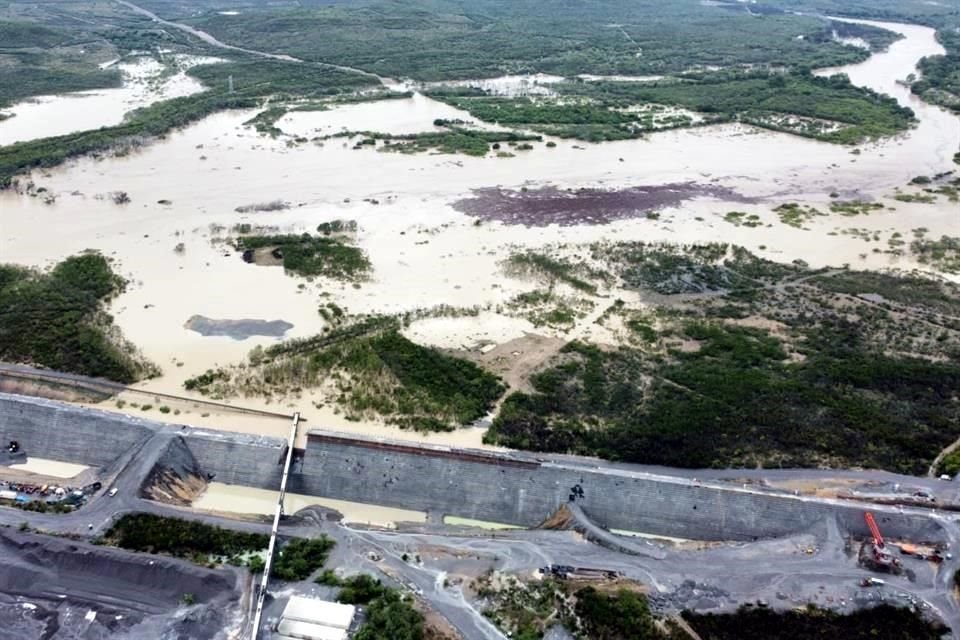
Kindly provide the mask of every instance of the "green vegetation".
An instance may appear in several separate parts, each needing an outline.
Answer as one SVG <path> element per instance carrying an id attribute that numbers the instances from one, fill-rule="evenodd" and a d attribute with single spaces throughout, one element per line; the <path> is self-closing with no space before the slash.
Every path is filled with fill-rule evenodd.
<path id="1" fill-rule="evenodd" d="M 920 263 L 929 265 L 941 271 L 949 273 L 960 273 L 960 238 L 956 237 L 943 236 L 938 240 L 919 238 L 913 241 L 909 247 Z"/>
<path id="2" fill-rule="evenodd" d="M 514 144 L 525 141 L 542 141 L 542 136 L 509 131 L 489 131 L 448 124 L 445 130 L 410 134 L 395 135 L 387 133 L 365 131 L 361 132 L 341 132 L 330 137 L 362 137 L 355 145 L 354 149 L 377 148 L 383 152 L 417 153 L 434 152 L 445 154 L 461 154 L 480 157 L 487 154 L 492 148 L 497 149 L 502 144 Z M 377 147 L 378 140 L 384 143 Z"/>
<path id="3" fill-rule="evenodd" d="M 148 138 L 160 136 L 222 110 L 256 108 L 266 97 L 334 95 L 376 84 L 375 78 L 323 67 L 311 67 L 288 62 L 259 60 L 255 62 L 236 62 L 194 67 L 188 72 L 199 79 L 212 82 L 215 88 L 198 94 L 166 100 L 132 112 L 122 124 L 95 130 L 18 143 L 0 148 L 0 189 L 9 187 L 16 175 L 37 168 L 51 167 L 77 156 L 112 152 L 123 153 L 144 144 Z M 229 74 L 234 74 L 235 92 L 229 93 L 225 85 Z"/>
<path id="4" fill-rule="evenodd" d="M 0 148 L 0 189 L 9 187 L 18 174 L 37 168 L 49 168 L 75 157 L 109 152 L 124 153 L 143 144 L 146 138 L 163 135 L 176 128 L 188 125 L 218 111 L 226 109 L 252 108 L 258 105 L 258 100 L 238 95 L 218 94 L 206 92 L 191 96 L 171 99 L 132 112 L 124 123 L 111 127 L 22 142 Z"/>
<path id="5" fill-rule="evenodd" d="M 568 261 L 561 259 L 556 259 L 544 254 L 531 251 L 513 254 L 506 260 L 506 269 L 511 275 L 520 276 L 531 276 L 543 278 L 553 282 L 562 282 L 578 290 L 592 294 L 596 294 L 596 286 L 591 282 L 577 275 L 581 269 Z M 587 273 L 588 277 L 602 277 L 603 274 Z"/>
<path id="6" fill-rule="evenodd" d="M 628 243 L 595 247 L 592 261 L 605 260 L 625 285 L 669 295 L 714 292 L 693 305 L 660 310 L 657 331 L 641 320 L 639 340 L 612 350 L 578 342 L 569 343 L 547 368 L 531 377 L 531 391 L 508 395 L 486 438 L 488 442 L 525 449 L 584 454 L 634 462 L 684 467 L 767 466 L 863 466 L 921 474 L 943 448 L 960 436 L 960 403 L 950 390 L 960 383 L 960 290 L 952 285 L 916 277 L 848 272 L 819 274 L 800 265 L 778 265 L 721 244 L 679 248 Z M 623 315 L 628 329 L 635 312 L 615 305 L 608 312 Z M 860 298 L 861 293 L 884 296 L 879 303 Z"/>
<path id="7" fill-rule="evenodd" d="M 764 65 L 798 67 L 832 66 L 864 59 L 868 53 L 833 41 L 834 24 L 828 21 L 776 12 L 752 13 L 737 5 L 705 6 L 694 0 L 665 3 L 654 0 L 637 0 L 627 3 L 610 0 L 580 3 L 491 0 L 448 0 L 442 3 L 420 0 L 399 3 L 375 0 L 371 2 L 243 12 L 240 16 L 221 16 L 212 11 L 190 21 L 228 43 L 314 60 L 355 67 L 390 77 L 411 77 L 421 80 L 463 79 L 498 76 L 507 73 L 545 72 L 569 76 L 581 73 L 645 75 L 682 72 L 694 67 Z M 888 43 L 896 37 L 877 29 L 861 28 L 858 33 L 865 34 L 879 44 Z"/>
<path id="8" fill-rule="evenodd" d="M 838 213 L 845 216 L 869 215 L 872 211 L 883 210 L 885 206 L 881 203 L 861 201 L 862 200 L 854 200 L 850 201 L 834 201 L 830 203 L 830 208 L 833 213 Z"/>
<path id="9" fill-rule="evenodd" d="M 104 303 L 123 289 L 125 282 L 113 272 L 107 259 L 98 253 L 86 253 L 65 259 L 48 272 L 40 272 L 11 265 L 0 265 L 0 359 L 37 365 L 61 371 L 106 378 L 128 383 L 157 373 L 157 369 L 137 356 L 133 347 L 119 336 L 110 316 L 104 310 Z"/>
<path id="10" fill-rule="evenodd" d="M 650 611 L 646 597 L 640 593 L 624 587 L 600 590 L 591 586 L 578 589 L 575 585 L 550 579 L 539 581 L 523 582 L 512 576 L 500 576 L 500 585 L 494 585 L 489 574 L 478 579 L 473 585 L 489 605 L 483 613 L 510 637 L 520 640 L 540 640 L 551 626 L 560 625 L 572 633 L 577 640 L 690 640 L 674 621 L 659 619 Z"/>
<path id="11" fill-rule="evenodd" d="M 689 114 L 675 112 L 661 105 L 648 104 L 636 109 L 624 110 L 598 99 L 516 98 L 492 97 L 477 97 L 472 89 L 460 90 L 443 89 L 432 92 L 428 95 L 469 112 L 475 118 L 501 125 L 520 127 L 559 137 L 572 138 L 595 142 L 636 138 L 645 132 L 691 126 L 696 122 Z"/>
<path id="12" fill-rule="evenodd" d="M 336 543 L 325 535 L 316 538 L 291 540 L 282 547 L 274 560 L 272 567 L 272 576 L 282 580 L 291 581 L 305 580 L 315 571 L 323 567 L 330 551 Z"/>
<path id="13" fill-rule="evenodd" d="M 233 76 L 234 92 L 242 95 L 255 96 L 270 96 L 275 99 L 290 98 L 323 98 L 341 95 L 350 91 L 379 87 L 378 81 L 373 77 L 323 66 L 307 65 L 261 58 L 250 59 L 198 66 L 190 69 L 187 74 L 201 81 L 214 92 L 227 92 L 229 77 Z"/>
<path id="14" fill-rule="evenodd" d="M 804 206 L 797 203 L 786 203 L 779 206 L 774 209 L 782 223 L 797 228 L 803 228 L 803 225 L 816 217 L 826 215 L 815 208 L 810 206 Z"/>
<path id="15" fill-rule="evenodd" d="M 338 583 L 341 589 L 337 597 L 338 602 L 346 604 L 361 605 L 365 605 L 376 599 L 384 596 L 390 590 L 382 585 L 380 581 L 367 574 L 359 574 Z"/>
<path id="16" fill-rule="evenodd" d="M 475 421 L 486 415 L 505 388 L 496 377 L 470 362 L 446 355 L 437 350 L 415 344 L 399 333 L 399 322 L 386 318 L 372 318 L 365 321 L 347 323 L 316 337 L 290 341 L 252 353 L 250 366 L 212 372 L 186 382 L 185 387 L 218 397 L 241 392 L 248 394 L 284 394 L 330 382 L 338 391 L 337 403 L 346 410 L 348 420 L 379 416 L 400 427 L 428 431 L 450 430 Z"/>
<path id="17" fill-rule="evenodd" d="M 701 637 L 713 640 L 806 640 L 843 638 L 849 640 L 874 640 L 881 638 L 892 640 L 940 640 L 948 630 L 941 624 L 927 621 L 917 613 L 906 608 L 885 604 L 874 607 L 858 610 L 848 614 L 841 614 L 811 605 L 805 610 L 774 611 L 764 607 L 742 607 L 734 614 L 703 614 L 684 612 L 683 617 Z"/>
<path id="18" fill-rule="evenodd" d="M 280 261 L 287 272 L 307 277 L 318 276 L 350 281 L 360 281 L 367 277 L 371 269 L 370 263 L 363 251 L 339 238 L 303 234 L 299 235 L 243 235 L 236 240 L 236 248 L 244 252 L 244 260 L 255 263 Z"/>
<path id="19" fill-rule="evenodd" d="M 34 96 L 115 87 L 121 85 L 121 74 L 115 70 L 101 70 L 96 63 L 110 54 L 105 44 L 92 42 L 67 29 L 18 20 L 11 21 L 0 19 L 0 108 L 8 106 L 17 101 Z"/>
<path id="20" fill-rule="evenodd" d="M 678 106 L 725 119 L 734 119 L 766 128 L 834 143 L 854 144 L 865 140 L 887 136 L 907 130 L 915 120 L 912 110 L 899 105 L 895 99 L 852 84 L 846 76 L 819 77 L 803 72 L 790 73 L 747 71 L 722 71 L 718 72 L 687 74 L 681 77 L 650 83 L 626 82 L 575 82 L 558 85 L 565 94 L 584 96 L 597 100 L 609 108 L 625 108 L 640 104 L 653 103 Z"/>
<path id="21" fill-rule="evenodd" d="M 922 60 L 918 66 L 923 78 L 912 85 L 912 91 L 926 100 L 949 108 L 960 113 L 960 34 L 955 32 L 943 31 L 939 35 L 941 40 L 950 53 L 948 55 L 927 57 Z M 960 15 L 956 21 L 960 25 Z"/>
<path id="22" fill-rule="evenodd" d="M 411 604 L 408 598 L 399 594 L 393 590 L 388 590 L 382 595 L 374 599 L 366 609 L 366 621 L 353 637 L 357 640 L 424 640 L 424 617 Z"/>
<path id="23" fill-rule="evenodd" d="M 724 220 L 736 226 L 744 226 L 752 228 L 763 226 L 758 214 L 750 214 L 740 211 L 729 211 L 724 216 Z"/>
<path id="24" fill-rule="evenodd" d="M 142 513 L 123 515 L 106 533 L 104 538 L 107 543 L 134 551 L 168 554 L 177 557 L 191 559 L 202 564 L 208 564 L 210 556 L 233 556 L 266 548 L 270 538 L 265 534 L 239 532 L 197 522 Z"/>

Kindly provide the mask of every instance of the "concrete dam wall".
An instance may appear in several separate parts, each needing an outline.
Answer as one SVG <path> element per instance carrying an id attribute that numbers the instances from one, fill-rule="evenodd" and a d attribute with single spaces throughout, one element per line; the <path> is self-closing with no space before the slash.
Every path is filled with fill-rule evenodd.
<path id="1" fill-rule="evenodd" d="M 686 480 L 598 465 L 588 466 L 581 461 L 543 462 L 525 454 L 497 454 L 414 445 L 319 432 L 310 432 L 301 472 L 291 477 L 292 490 L 296 492 L 522 526 L 538 526 L 572 497 L 587 516 L 605 528 L 703 540 L 746 540 L 787 535 L 808 529 L 829 517 L 837 517 L 841 528 L 856 535 L 867 536 L 863 507 L 810 501 L 789 495 L 743 490 L 733 486 L 705 487 Z M 944 538 L 939 524 L 924 515 L 876 513 L 878 521 L 888 536 L 935 540 Z"/>
<path id="2" fill-rule="evenodd" d="M 97 467 L 107 466 L 130 448 L 143 443 L 153 434 L 153 423 L 115 414 L 85 409 L 52 401 L 0 394 L 0 442 L 4 447 L 12 440 L 16 440 L 28 455 L 59 461 L 76 463 Z"/>
<path id="3" fill-rule="evenodd" d="M 495 453 L 406 443 L 312 430 L 305 451 L 297 451 L 287 490 L 295 493 L 523 526 L 537 526 L 572 498 L 588 517 L 605 528 L 703 540 L 749 540 L 793 534 L 835 517 L 844 531 L 866 537 L 863 506 L 841 502 L 815 501 L 786 494 L 761 492 L 727 484 L 701 485 L 683 478 L 651 474 L 642 468 L 554 456 L 547 460 L 520 453 Z M 0 444 L 17 439 L 28 455 L 104 468 L 156 436 L 167 439 L 152 471 L 194 469 L 223 483 L 277 490 L 287 443 L 282 439 L 206 430 L 159 423 L 45 400 L 0 394 Z M 901 513 L 891 508 L 875 508 L 873 513 L 888 536 L 939 542 L 946 536 L 938 522 L 922 513 Z"/>

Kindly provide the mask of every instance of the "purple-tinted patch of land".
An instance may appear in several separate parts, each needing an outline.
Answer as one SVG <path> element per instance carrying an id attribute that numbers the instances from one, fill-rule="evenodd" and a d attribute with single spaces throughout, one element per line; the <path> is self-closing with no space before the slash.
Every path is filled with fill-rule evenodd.
<path id="1" fill-rule="evenodd" d="M 752 201 L 727 187 L 686 182 L 660 185 L 630 187 L 616 190 L 590 189 L 563 190 L 550 186 L 534 189 L 514 190 L 498 188 L 475 189 L 472 196 L 458 201 L 452 205 L 460 212 L 488 221 L 499 221 L 507 224 L 529 226 L 546 226 L 554 224 L 562 226 L 606 224 L 620 220 L 641 217 L 661 209 L 675 206 L 694 198 L 709 197 L 738 202 Z"/>

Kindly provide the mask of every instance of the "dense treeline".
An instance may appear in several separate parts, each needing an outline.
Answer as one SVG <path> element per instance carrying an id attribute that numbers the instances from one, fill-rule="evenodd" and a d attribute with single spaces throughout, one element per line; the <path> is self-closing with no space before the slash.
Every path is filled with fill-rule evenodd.
<path id="1" fill-rule="evenodd" d="M 417 0 L 409 2 L 377 2 L 291 9 L 245 11 L 239 16 L 223 16 L 213 12 L 191 19 L 198 26 L 226 42 L 307 59 L 351 66 L 391 77 L 404 76 L 425 80 L 489 77 L 512 73 L 543 72 L 563 75 L 676 73 L 695 67 L 757 65 L 816 67 L 843 64 L 865 59 L 868 52 L 834 42 L 831 22 L 774 10 L 759 16 L 739 4 L 729 8 L 704 5 L 694 0 L 665 3 L 654 0 L 597 0 L 585 3 L 531 0 L 451 0 L 441 3 Z"/>
<path id="2" fill-rule="evenodd" d="M 240 532 L 198 522 L 143 513 L 123 515 L 104 535 L 106 541 L 126 549 L 173 555 L 177 557 L 192 558 L 203 555 L 234 556 L 267 548 L 269 536 L 265 534 Z"/>
<path id="3" fill-rule="evenodd" d="M 140 361 L 132 352 L 132 347 L 116 337 L 111 317 L 103 311 L 103 302 L 123 289 L 124 281 L 114 274 L 106 258 L 99 254 L 90 253 L 67 258 L 46 274 L 9 265 L 0 265 L 0 360 L 29 363 L 57 370 L 105 378 L 130 383 L 155 372 L 153 367 Z"/>

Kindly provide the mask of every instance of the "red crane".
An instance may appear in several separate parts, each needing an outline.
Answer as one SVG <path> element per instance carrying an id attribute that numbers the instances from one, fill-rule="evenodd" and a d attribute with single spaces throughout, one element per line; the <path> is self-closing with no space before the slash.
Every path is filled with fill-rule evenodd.
<path id="1" fill-rule="evenodd" d="M 876 522 L 872 513 L 870 512 L 866 512 L 864 517 L 867 525 L 873 537 L 873 541 L 877 548 L 883 549 L 885 545 L 883 537 Z"/>

